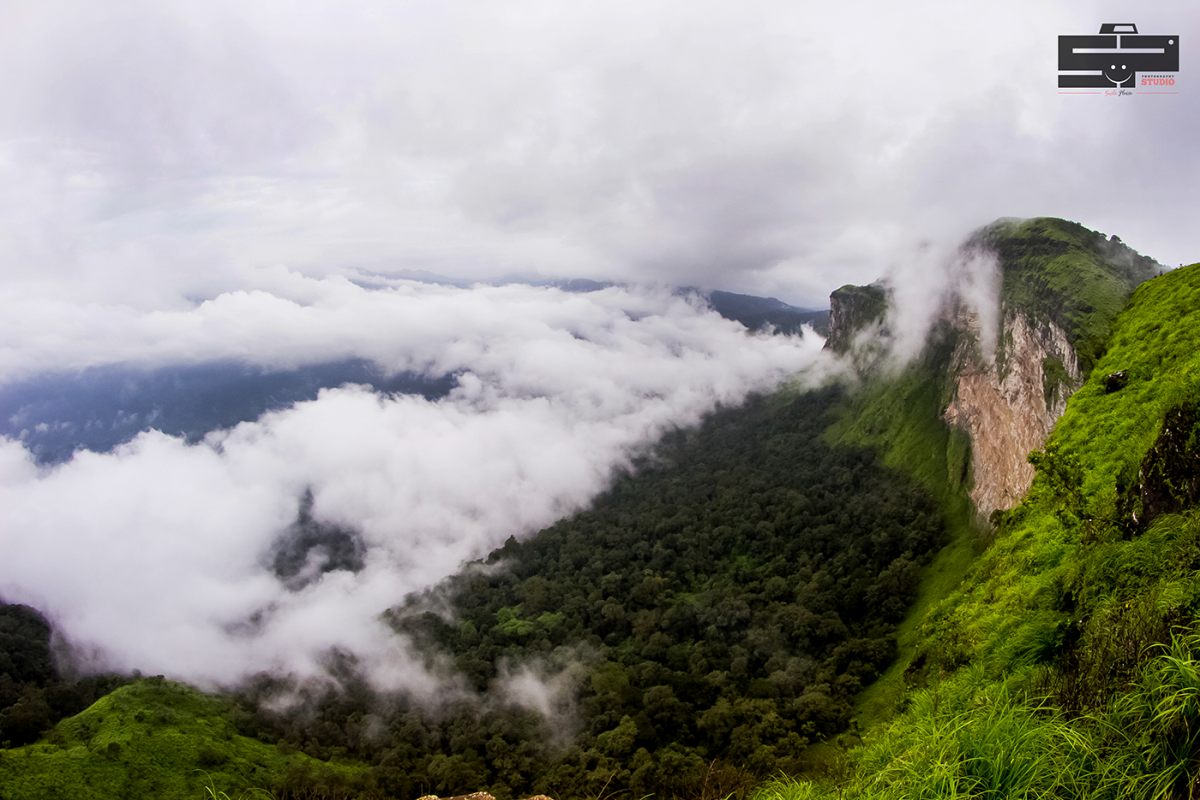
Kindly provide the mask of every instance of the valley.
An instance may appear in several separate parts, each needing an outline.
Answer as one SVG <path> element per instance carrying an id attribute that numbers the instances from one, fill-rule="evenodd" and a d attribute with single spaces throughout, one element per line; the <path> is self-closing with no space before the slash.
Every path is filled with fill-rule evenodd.
<path id="1" fill-rule="evenodd" d="M 410 798 L 488 790 L 497 796 L 719 798 L 782 800 L 835 797 L 1185 797 L 1197 783 L 1196 637 L 1200 436 L 1200 265 L 1165 271 L 1115 240 L 1063 220 L 997 221 L 964 243 L 981 281 L 995 281 L 990 300 L 951 282 L 928 321 L 920 351 L 905 359 L 895 353 L 906 323 L 887 282 L 833 292 L 827 349 L 849 367 L 819 386 L 785 385 L 671 430 L 610 475 L 608 488 L 584 509 L 505 545 L 379 614 L 441 680 L 429 694 L 380 691 L 352 652 L 329 652 L 322 682 L 266 673 L 214 696 L 159 678 L 114 675 L 81 680 L 55 666 L 49 625 L 32 610 L 6 606 L 7 651 L 29 653 L 0 681 L 0 796 L 4 798 L 83 797 L 92 783 L 129 797 L 187 797 L 261 789 L 278 797 Z M 313 548 L 336 548 L 331 532 L 305 517 L 291 529 L 304 538 L 287 575 L 297 574 Z M 318 581 L 351 563 L 328 554 Z"/>

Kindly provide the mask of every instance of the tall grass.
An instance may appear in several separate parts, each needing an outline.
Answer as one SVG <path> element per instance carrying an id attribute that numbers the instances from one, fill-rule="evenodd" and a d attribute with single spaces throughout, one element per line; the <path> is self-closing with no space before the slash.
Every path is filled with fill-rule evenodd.
<path id="1" fill-rule="evenodd" d="M 916 692 L 908 709 L 892 724 L 872 734 L 853 756 L 853 776 L 841 785 L 780 778 L 758 789 L 752 800 L 825 800 L 844 797 L 871 800 L 943 800 L 955 798 L 1064 798 L 1075 800 L 1171 800 L 1200 797 L 1200 633 L 1178 632 L 1146 662 L 1136 683 L 1096 713 L 1070 718 L 1046 698 L 1032 696 L 1015 687 L 1036 683 L 1025 674 L 1003 682 L 990 682 L 982 669 L 966 669 L 935 689 Z"/>

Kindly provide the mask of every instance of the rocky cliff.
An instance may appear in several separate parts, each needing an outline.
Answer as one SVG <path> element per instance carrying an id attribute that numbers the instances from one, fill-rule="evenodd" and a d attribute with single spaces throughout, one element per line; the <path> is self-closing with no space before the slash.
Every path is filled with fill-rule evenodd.
<path id="1" fill-rule="evenodd" d="M 845 285 L 833 292 L 830 297 L 830 310 L 826 348 L 840 354 L 848 352 L 858 335 L 873 327 L 882 325 L 887 311 L 889 302 L 886 290 L 880 282 L 865 286 Z"/>
<path id="2" fill-rule="evenodd" d="M 952 356 L 949 368 L 953 377 L 953 395 L 944 412 L 944 421 L 966 432 L 971 444 L 972 485 L 969 494 L 976 510 L 983 516 L 1014 506 L 1027 491 L 1035 473 L 1027 458 L 1028 453 L 1041 447 L 1065 408 L 1067 397 L 1083 383 L 1078 358 L 1064 330 L 1053 322 L 1036 320 L 1022 310 L 1004 315 L 1001 339 L 1003 347 L 990 362 L 981 357 L 972 335 L 962 337 Z"/>
<path id="3" fill-rule="evenodd" d="M 991 290 L 980 295 L 978 282 L 959 281 L 952 268 L 930 329 L 939 342 L 927 342 L 928 349 L 950 342 L 940 365 L 947 389 L 940 415 L 945 423 L 966 433 L 970 443 L 970 497 L 981 518 L 1016 504 L 1028 489 L 1035 473 L 1027 454 L 1041 447 L 1075 390 L 1103 352 L 1112 323 L 1135 286 L 1163 268 L 1119 241 L 1061 219 L 1001 220 L 976 232 L 958 253 L 963 269 L 976 269 L 981 253 L 995 264 Z M 860 370 L 874 368 L 890 345 L 889 329 L 904 311 L 890 305 L 893 294 L 878 284 L 865 287 L 843 287 L 831 295 L 831 324 L 827 348 L 849 357 Z"/>

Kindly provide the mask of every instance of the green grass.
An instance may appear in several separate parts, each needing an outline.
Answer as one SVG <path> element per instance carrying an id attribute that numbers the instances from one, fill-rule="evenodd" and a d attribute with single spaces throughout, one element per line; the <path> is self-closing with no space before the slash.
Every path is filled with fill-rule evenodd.
<path id="1" fill-rule="evenodd" d="M 41 743 L 0 751 L 0 795 L 6 800 L 74 800 L 78 798 L 152 798 L 158 800 L 264 796 L 259 790 L 307 775 L 326 785 L 353 786 L 365 768 L 347 764 L 327 764 L 298 753 L 284 753 L 274 746 L 238 734 L 228 703 L 177 683 L 151 678 L 126 685 L 103 697 L 84 712 L 60 722 Z"/>
<path id="2" fill-rule="evenodd" d="M 1063 328 L 1076 351 L 1085 375 L 1095 365 L 1104 352 L 1113 321 L 1124 306 L 1135 286 L 1158 271 L 1159 265 L 1124 246 L 1076 223 L 1054 218 L 1038 218 L 1020 221 L 1001 221 L 987 228 L 978 235 L 998 251 L 1004 265 L 1001 292 L 1003 309 L 1022 309 L 1032 313 L 1036 318 L 1053 320 Z"/>
<path id="3" fill-rule="evenodd" d="M 1147 545 L 1155 539 L 1127 540 L 1117 526 L 1117 483 L 1134 474 L 1157 435 L 1165 412 L 1186 399 L 1200 397 L 1200 266 L 1182 269 L 1142 285 L 1119 318 L 1106 355 L 1085 385 L 1073 396 L 1047 444 L 1035 482 L 1025 502 L 1002 520 L 1003 533 L 978 563 L 973 582 L 938 605 L 922 627 L 929 658 L 947 669 L 965 661 L 981 659 L 998 671 L 1037 654 L 1040 641 L 1061 634 L 1073 615 L 1111 601 L 1134 601 L 1133 595 L 1154 591 L 1167 568 Z M 1104 375 L 1123 369 L 1130 371 L 1129 384 L 1119 392 L 1105 393 Z M 1141 576 L 1135 584 L 1119 582 L 1122 574 Z M 1161 538 L 1174 535 L 1169 525 L 1153 535 Z"/>
<path id="4" fill-rule="evenodd" d="M 897 657 L 883 675 L 860 694 L 855 715 L 860 728 L 868 728 L 890 717 L 906 691 L 905 674 L 917 652 L 921 634 L 919 622 L 937 601 L 947 596 L 962 579 L 980 550 L 981 532 L 977 526 L 967 492 L 971 482 L 969 441 L 963 432 L 948 427 L 941 418 L 950 389 L 944 370 L 953 341 L 946 341 L 896 375 L 880 377 L 862 386 L 849 400 L 839 420 L 826 432 L 828 442 L 877 448 L 885 465 L 915 479 L 937 500 L 951 539 L 925 570 L 917 598 L 897 632 Z"/>
<path id="5" fill-rule="evenodd" d="M 1018 672 L 1005 681 L 994 681 L 981 669 L 963 670 L 932 688 L 915 693 L 905 714 L 871 734 L 853 757 L 853 773 L 845 783 L 810 781 L 782 777 L 763 786 L 753 796 L 754 800 L 821 800 L 850 797 L 872 800 L 939 800 L 943 798 L 1072 798 L 1076 800 L 1162 800 L 1195 796 L 1200 786 L 1197 779 L 1200 744 L 1200 639 L 1194 634 L 1177 634 L 1164 646 L 1148 654 L 1132 687 L 1099 710 L 1084 716 L 1070 718 L 1045 697 L 1028 692 L 1032 671 Z"/>
<path id="6" fill-rule="evenodd" d="M 1200 399 L 1200 264 L 1149 281 L 1138 289 L 1114 325 L 1104 353 L 1085 385 L 1074 395 L 1042 454 L 1037 455 L 1038 475 L 1023 505 L 1003 515 L 993 544 L 971 565 L 967 578 L 930 605 L 915 628 L 915 653 L 903 678 L 926 688 L 890 690 L 904 704 L 901 714 L 867 732 L 863 745 L 852 752 L 849 778 L 822 783 L 782 779 L 760 789 L 759 800 L 802 800 L 839 797 L 887 798 L 1033 797 L 1162 799 L 1200 797 L 1200 509 L 1166 514 L 1138 533 L 1123 525 L 1118 483 L 1133 481 L 1170 408 Z M 897 467 L 933 478 L 944 465 L 918 436 L 890 438 L 890 426 L 900 425 L 911 395 L 900 392 L 892 405 L 867 399 L 885 419 L 873 422 L 864 414 L 847 421 L 839 434 L 876 437 Z M 1131 376 L 1126 388 L 1107 394 L 1103 376 L 1124 368 Z"/>

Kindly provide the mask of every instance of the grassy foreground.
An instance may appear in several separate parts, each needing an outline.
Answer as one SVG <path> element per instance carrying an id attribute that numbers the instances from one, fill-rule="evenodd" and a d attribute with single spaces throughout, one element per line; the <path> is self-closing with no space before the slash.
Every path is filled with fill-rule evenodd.
<path id="1" fill-rule="evenodd" d="M 357 796 L 364 770 L 360 767 L 325 763 L 298 753 L 284 753 L 274 746 L 237 734 L 229 704 L 177 683 L 151 677 L 117 689 L 81 713 L 60 722 L 43 742 L 0 752 L 0 796 L 6 800 L 53 800 L 57 799 L 143 797 L 196 800 L 225 793 L 235 798 L 251 787 L 271 789 L 276 796 L 286 796 L 291 786 L 319 787 L 323 794 L 309 794 L 313 797 Z"/>
<path id="2" fill-rule="evenodd" d="M 1195 419 L 1179 411 L 1200 405 L 1200 264 L 1149 281 L 1135 292 L 1088 382 L 1073 397 L 1044 451 L 1033 456 L 1039 474 L 1025 502 L 1002 519 L 994 544 L 979 557 L 963 584 L 929 607 L 915 626 L 919 644 L 904 674 L 902 713 L 869 731 L 862 746 L 851 753 L 847 773 L 824 782 L 781 779 L 759 789 L 758 800 L 848 797 L 878 798 L 1023 797 L 1112 798 L 1179 798 L 1200 796 L 1200 516 L 1193 502 L 1165 506 L 1147 526 L 1150 490 L 1180 495 L 1194 478 L 1200 451 L 1200 423 L 1171 433 L 1177 438 L 1164 444 L 1164 419 Z M 1114 391 L 1105 376 L 1125 371 L 1129 384 Z"/>

